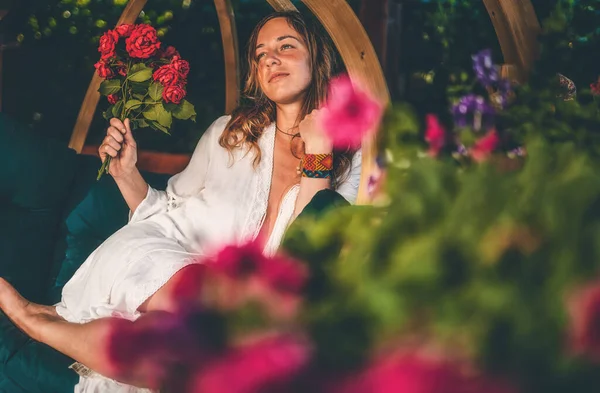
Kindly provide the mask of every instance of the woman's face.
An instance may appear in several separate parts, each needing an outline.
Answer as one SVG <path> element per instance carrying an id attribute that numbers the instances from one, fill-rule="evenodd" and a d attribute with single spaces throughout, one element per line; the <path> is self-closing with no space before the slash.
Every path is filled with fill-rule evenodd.
<path id="1" fill-rule="evenodd" d="M 255 52 L 255 58 L 257 62 L 258 74 L 258 81 L 261 89 L 268 98 L 278 104 L 290 104 L 302 101 L 312 79 L 311 74 L 310 59 L 308 48 L 299 34 L 290 26 L 285 18 L 276 18 L 267 22 L 259 32 Z"/>

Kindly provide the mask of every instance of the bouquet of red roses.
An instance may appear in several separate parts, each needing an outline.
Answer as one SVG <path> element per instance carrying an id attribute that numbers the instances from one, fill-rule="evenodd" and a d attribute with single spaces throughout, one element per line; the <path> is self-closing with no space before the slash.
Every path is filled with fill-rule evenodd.
<path id="1" fill-rule="evenodd" d="M 169 134 L 173 118 L 195 121 L 196 112 L 193 105 L 185 99 L 187 78 L 190 70 L 189 63 L 182 59 L 174 47 L 163 48 L 153 27 L 145 24 L 134 25 L 123 24 L 105 33 L 100 39 L 98 50 L 101 54 L 101 59 L 95 65 L 98 75 L 104 79 L 98 91 L 106 97 L 110 105 L 103 115 L 107 119 L 114 117 L 124 120 L 129 117 L 133 129 L 149 127 Z M 98 173 L 98 179 L 109 170 L 110 155 L 104 162 Z"/>

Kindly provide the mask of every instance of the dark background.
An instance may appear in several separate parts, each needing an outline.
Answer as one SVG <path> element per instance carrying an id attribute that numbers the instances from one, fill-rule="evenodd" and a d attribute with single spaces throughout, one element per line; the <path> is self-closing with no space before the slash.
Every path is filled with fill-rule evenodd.
<path id="1" fill-rule="evenodd" d="M 68 143 L 83 98 L 94 71 L 93 64 L 98 60 L 97 43 L 101 34 L 114 26 L 126 4 L 125 0 L 21 0 L 0 2 L 9 5 L 10 12 L 0 23 L 0 31 L 7 48 L 4 53 L 3 82 L 3 111 L 39 132 Z M 388 81 L 394 100 L 403 99 L 413 103 L 419 112 L 439 111 L 447 106 L 447 86 L 471 71 L 471 54 L 483 48 L 492 48 L 497 61 L 502 63 L 502 56 L 493 26 L 481 0 L 389 0 L 388 28 Z M 197 107 L 198 123 L 183 122 L 175 123 L 171 137 L 148 129 L 139 130 L 136 136 L 142 149 L 176 152 L 190 152 L 206 127 L 224 111 L 224 74 L 223 55 L 218 21 L 212 0 L 150 0 L 137 22 L 151 22 L 158 30 L 165 45 L 174 45 L 191 64 L 192 70 L 189 78 L 188 99 Z M 544 21 L 559 3 L 569 12 L 569 29 L 559 36 L 550 38 L 539 73 L 561 72 L 574 79 L 580 86 L 588 86 L 600 72 L 598 39 L 600 23 L 600 0 L 533 0 L 539 20 Z M 240 45 L 244 50 L 250 32 L 256 23 L 272 10 L 265 0 L 234 0 L 235 11 Z M 106 103 L 102 99 L 87 139 L 88 144 L 98 143 L 107 124 L 100 114 Z M 362 4 L 368 7 L 372 0 L 350 0 L 351 4 L 358 14 Z M 309 13 L 297 0 L 299 8 Z"/>

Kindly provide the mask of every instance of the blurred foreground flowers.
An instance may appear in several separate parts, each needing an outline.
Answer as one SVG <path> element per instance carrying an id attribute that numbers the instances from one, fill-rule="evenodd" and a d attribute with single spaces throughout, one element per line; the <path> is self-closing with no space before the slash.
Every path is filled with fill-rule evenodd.
<path id="1" fill-rule="evenodd" d="M 308 392 L 341 393 L 407 392 L 414 393 L 588 393 L 598 387 L 600 368 L 600 157 L 592 142 L 600 123 L 596 108 L 573 99 L 565 100 L 549 87 L 514 86 L 500 78 L 487 50 L 473 56 L 475 76 L 483 92 L 463 94 L 448 105 L 448 112 L 418 118 L 408 105 L 399 103 L 387 111 L 380 136 L 382 155 L 368 185 L 374 194 L 385 194 L 385 203 L 336 209 L 323 214 L 302 216 L 289 228 L 280 256 L 265 257 L 256 243 L 227 247 L 213 257 L 191 266 L 173 294 L 180 307 L 176 314 L 147 314 L 126 328 L 116 327 L 107 350 L 115 366 L 126 376 L 146 376 L 145 384 L 172 392 L 209 393 Z"/>

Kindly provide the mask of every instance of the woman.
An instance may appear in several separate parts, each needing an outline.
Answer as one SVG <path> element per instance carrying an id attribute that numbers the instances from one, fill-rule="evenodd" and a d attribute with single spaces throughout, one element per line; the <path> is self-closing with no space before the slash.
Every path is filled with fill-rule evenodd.
<path id="1" fill-rule="evenodd" d="M 33 338 L 49 345 L 96 372 L 83 378 L 75 388 L 75 392 L 139 392 L 147 390 L 134 387 L 136 380 L 116 382 L 109 362 L 102 356 L 107 334 L 115 319 L 134 321 L 148 311 L 174 311 L 174 305 L 169 295 L 173 286 L 186 271 L 185 267 L 226 244 L 239 243 L 258 238 L 263 241 L 266 254 L 275 252 L 287 227 L 319 191 L 333 187 L 350 202 L 355 201 L 360 175 L 360 155 L 346 152 L 332 156 L 332 144 L 318 126 L 318 107 L 324 98 L 333 67 L 334 59 L 332 47 L 295 13 L 276 13 L 261 21 L 251 36 L 248 52 L 249 75 L 244 92 L 250 103 L 239 108 L 231 115 L 217 119 L 202 137 L 187 168 L 170 179 L 166 191 L 158 191 L 148 186 L 136 168 L 136 145 L 127 121 L 113 119 L 99 151 L 102 160 L 112 156 L 110 171 L 131 210 L 130 222 L 94 251 L 64 288 L 61 302 L 53 307 L 30 304 L 2 279 L 0 283 L 0 307 L 23 330 Z M 322 163 L 319 168 L 309 166 L 316 161 Z"/>

